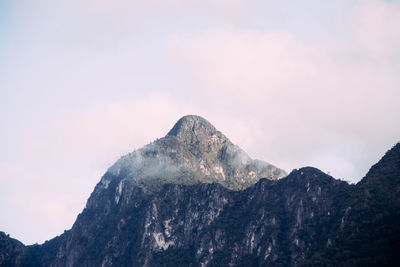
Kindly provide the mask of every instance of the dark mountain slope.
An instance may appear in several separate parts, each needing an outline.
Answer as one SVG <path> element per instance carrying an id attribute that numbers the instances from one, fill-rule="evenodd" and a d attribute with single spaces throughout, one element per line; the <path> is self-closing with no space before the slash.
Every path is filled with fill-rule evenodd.
<path id="1" fill-rule="evenodd" d="M 215 266 L 234 265 L 299 265 L 308 255 L 328 242 L 328 235 L 334 228 L 338 217 L 335 197 L 340 193 L 346 194 L 350 186 L 346 183 L 336 180 L 314 168 L 303 168 L 278 181 L 263 179 L 253 186 L 243 191 L 231 191 L 218 184 L 181 185 L 165 184 L 157 194 L 152 195 L 144 193 L 143 189 L 134 183 L 124 185 L 119 203 L 115 202 L 115 192 L 118 188 L 118 183 L 110 184 L 106 192 L 92 195 L 85 210 L 79 216 L 72 229 L 58 238 L 59 242 L 51 241 L 42 245 L 49 247 L 58 246 L 57 249 L 47 250 L 40 247 L 29 247 L 30 254 L 23 263 L 40 263 L 46 266 L 117 266 L 132 265 L 159 266 L 190 265 L 194 266 L 207 265 Z"/>
<path id="2" fill-rule="evenodd" d="M 314 168 L 303 168 L 290 174 L 287 178 L 276 181 L 262 179 L 255 185 L 243 191 L 231 191 L 218 184 L 181 185 L 165 184 L 157 194 L 151 195 L 144 193 L 140 186 L 124 184 L 119 203 L 115 202 L 115 190 L 119 190 L 117 183 L 109 185 L 109 192 L 102 195 L 92 195 L 87 207 L 79 217 L 71 230 L 63 235 L 59 248 L 50 253 L 44 251 L 44 255 L 49 261 L 42 262 L 46 265 L 61 266 L 111 266 L 136 265 L 140 266 L 209 265 L 213 266 L 234 265 L 297 265 L 318 248 L 328 243 L 328 235 L 334 228 L 338 217 L 335 197 L 340 193 L 347 195 L 349 184 L 336 180 Z"/>
<path id="3" fill-rule="evenodd" d="M 84 210 L 78 217 L 71 230 L 43 244 L 26 247 L 4 235 L 0 235 L 0 266 L 220 266 L 333 266 L 394 265 L 399 262 L 399 226 L 400 146 L 396 145 L 375 165 L 360 183 L 353 185 L 337 180 L 315 168 L 308 167 L 293 171 L 285 178 L 271 177 L 267 165 L 252 160 L 206 121 L 196 116 L 188 116 L 179 121 L 166 137 L 124 157 L 107 171 L 91 195 Z M 270 179 L 259 179 L 263 172 Z M 237 191 L 239 185 L 246 189 Z M 251 176 L 248 180 L 245 173 Z"/>
<path id="4" fill-rule="evenodd" d="M 16 240 L 11 238 L 3 232 L 0 232 L 0 266 L 11 266 L 15 265 L 16 262 L 20 262 L 27 250 L 25 246 L 20 242 Z"/>
<path id="5" fill-rule="evenodd" d="M 358 266 L 364 265 L 373 266 L 398 266 L 400 262 L 400 151 L 400 142 L 390 149 L 379 162 L 372 167 L 368 173 L 357 185 L 353 191 L 351 198 L 349 198 L 345 206 L 344 215 L 340 220 L 340 231 L 337 232 L 332 246 L 315 254 L 308 263 L 325 265 Z"/>

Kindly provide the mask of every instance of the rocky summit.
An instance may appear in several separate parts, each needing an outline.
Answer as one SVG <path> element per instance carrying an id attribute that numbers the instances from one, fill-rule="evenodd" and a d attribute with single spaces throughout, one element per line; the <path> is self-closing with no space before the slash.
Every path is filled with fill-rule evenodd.
<path id="1" fill-rule="evenodd" d="M 123 182 L 127 180 L 133 181 L 151 191 L 159 188 L 163 184 L 167 183 L 182 184 L 211 183 L 216 182 L 232 190 L 243 189 L 255 183 L 261 178 L 275 180 L 286 176 L 285 171 L 263 161 L 251 159 L 246 152 L 234 144 L 205 119 L 198 116 L 190 115 L 182 118 L 176 123 L 166 136 L 152 143 L 121 158 L 105 174 L 101 182 L 106 188 L 112 180 L 118 180 Z"/>
<path id="2" fill-rule="evenodd" d="M 400 165 L 400 144 L 395 144 L 358 184 L 352 185 L 332 177 L 315 168 L 306 167 L 295 170 L 283 178 L 284 172 L 266 163 L 250 159 L 245 152 L 233 144 L 207 121 L 197 116 L 186 116 L 179 121 L 166 136 L 146 146 L 123 157 L 108 170 L 96 186 L 85 207 L 70 230 L 40 245 L 25 246 L 0 231 L 0 266 L 398 266 L 400 262 Z"/>

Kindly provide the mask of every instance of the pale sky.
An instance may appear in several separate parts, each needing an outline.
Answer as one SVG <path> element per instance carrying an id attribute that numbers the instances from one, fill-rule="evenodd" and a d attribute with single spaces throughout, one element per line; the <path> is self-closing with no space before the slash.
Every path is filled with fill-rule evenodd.
<path id="1" fill-rule="evenodd" d="M 314 166 L 338 178 L 353 182 L 359 181 L 366 173 L 400 137 L 400 1 L 366 0 L 310 1 L 222 0 L 150 0 L 144 1 L 108 0 L 1 0 L 0 5 L 0 164 L 0 229 L 26 244 L 41 243 L 69 229 L 84 206 L 95 185 L 110 165 L 122 155 L 165 135 L 181 115 L 192 114 L 203 116 L 252 157 L 267 161 L 288 171 L 305 166 Z"/>

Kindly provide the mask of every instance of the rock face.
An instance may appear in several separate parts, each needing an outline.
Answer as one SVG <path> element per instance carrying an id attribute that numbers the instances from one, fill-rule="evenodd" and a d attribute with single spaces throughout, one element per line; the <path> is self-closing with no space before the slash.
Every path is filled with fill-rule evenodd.
<path id="1" fill-rule="evenodd" d="M 0 232 L 0 266 L 12 266 L 16 264 L 14 263 L 20 262 L 27 249 L 26 248 L 22 243 L 16 240 L 11 238 L 4 233 L 5 232 Z"/>
<path id="2" fill-rule="evenodd" d="M 245 161 L 234 166 L 231 159 L 241 151 L 203 119 L 193 116 L 182 118 L 165 137 L 144 148 L 124 157 L 108 170 L 95 189 L 71 230 L 41 245 L 26 246 L 0 233 L 0 266 L 265 266 L 349 266 L 372 265 L 397 266 L 399 262 L 400 240 L 400 143 L 391 149 L 356 186 L 337 180 L 315 168 L 307 167 L 292 171 L 286 178 L 257 179 L 254 185 L 249 185 L 245 175 L 247 170 L 258 170 L 259 174 L 264 172 L 246 154 Z M 220 172 L 213 172 L 213 164 L 219 164 L 225 176 L 218 176 L 213 184 L 208 180 L 204 183 L 195 175 L 189 177 L 199 180 L 190 183 L 172 175 L 187 167 L 190 175 L 191 167 L 204 174 L 205 180 Z M 148 173 L 160 157 L 164 167 L 172 162 L 175 167 L 168 171 L 168 180 L 162 180 L 162 172 Z M 247 188 L 241 190 L 231 190 L 229 180 Z M 143 162 L 138 162 L 137 157 L 143 157 Z M 134 173 L 143 175 L 135 178 Z M 150 158 L 151 164 L 144 163 Z"/>
<path id="3" fill-rule="evenodd" d="M 331 219 L 338 216 L 334 206 L 336 193 L 345 191 L 349 184 L 334 179 L 313 168 L 306 168 L 292 172 L 287 178 L 276 181 L 262 179 L 255 185 L 243 191 L 232 191 L 218 184 L 181 185 L 165 184 L 157 194 L 152 195 L 146 194 L 139 186 L 124 184 L 118 203 L 114 199 L 119 183 L 110 184 L 107 190 L 103 190 L 91 197 L 85 210 L 79 217 L 72 230 L 65 235 L 65 244 L 61 246 L 58 253 L 64 256 L 55 259 L 54 265 L 81 266 L 106 266 L 131 264 L 135 266 L 152 266 L 165 265 L 169 266 L 202 265 L 218 266 L 223 265 L 261 265 L 265 264 L 278 265 L 284 264 L 297 265 L 316 247 L 324 246 L 328 239 L 323 239 L 335 226 Z"/>

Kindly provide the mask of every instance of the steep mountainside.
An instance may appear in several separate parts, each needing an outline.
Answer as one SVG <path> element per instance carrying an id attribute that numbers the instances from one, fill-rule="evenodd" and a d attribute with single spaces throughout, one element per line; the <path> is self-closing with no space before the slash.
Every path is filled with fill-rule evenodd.
<path id="1" fill-rule="evenodd" d="M 0 232 L 0 265 L 3 266 L 13 266 L 16 262 L 20 262 L 22 258 L 26 251 L 26 247 L 20 242 L 7 236 L 4 232 Z"/>
<path id="2" fill-rule="evenodd" d="M 337 180 L 315 168 L 307 167 L 292 171 L 287 177 L 278 180 L 279 175 L 260 180 L 257 176 L 262 174 L 271 175 L 269 164 L 263 163 L 261 167 L 200 117 L 190 116 L 180 120 L 165 138 L 124 157 L 108 170 L 91 195 L 84 210 L 78 217 L 71 230 L 41 245 L 26 246 L 0 233 L 0 266 L 265 266 L 346 266 L 375 265 L 396 266 L 400 261 L 398 254 L 400 250 L 400 143 L 391 149 L 378 164 L 374 165 L 364 179 L 356 185 Z M 246 178 L 250 172 L 256 173 L 256 178 L 252 175 Z M 239 185 L 247 188 L 237 191 Z M 167 169 L 165 179 L 162 169 Z M 216 172 L 214 166 L 220 166 Z"/>
<path id="3" fill-rule="evenodd" d="M 313 264 L 317 263 L 325 265 L 359 266 L 364 265 L 399 266 L 400 262 L 400 151 L 400 142 L 390 149 L 379 162 L 372 167 L 366 176 L 354 189 L 351 197 L 342 208 L 345 215 L 340 219 L 340 231 L 331 234 L 334 244 L 326 249 L 320 249 L 309 262 Z"/>

